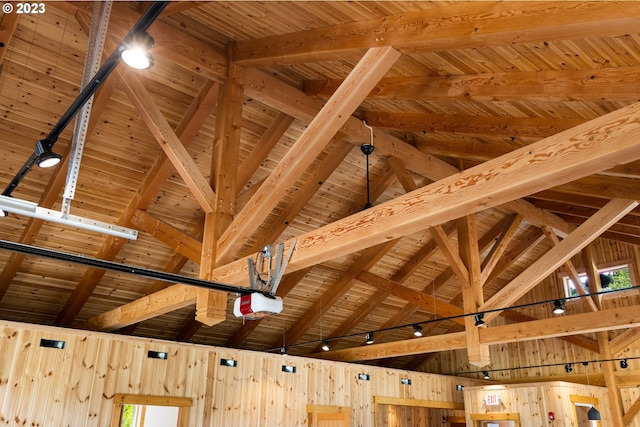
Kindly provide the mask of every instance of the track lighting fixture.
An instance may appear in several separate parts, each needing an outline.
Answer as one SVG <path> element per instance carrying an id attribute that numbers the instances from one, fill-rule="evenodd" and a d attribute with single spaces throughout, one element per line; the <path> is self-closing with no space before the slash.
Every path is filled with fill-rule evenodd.
<path id="1" fill-rule="evenodd" d="M 322 347 L 321 347 L 323 351 L 328 351 L 330 350 L 329 341 L 327 340 L 322 340 Z"/>
<path id="2" fill-rule="evenodd" d="M 484 313 L 479 313 L 474 316 L 475 324 L 476 327 L 480 327 L 485 325 L 485 323 L 483 319 L 484 317 Z"/>
<path id="3" fill-rule="evenodd" d="M 367 332 L 365 335 L 365 340 L 366 344 L 373 344 L 374 342 L 373 332 Z"/>
<path id="4" fill-rule="evenodd" d="M 485 371 L 487 370 L 483 371 L 483 378 L 486 380 L 490 378 L 489 371 Z"/>
<path id="5" fill-rule="evenodd" d="M 627 359 L 622 359 L 624 360 L 620 360 L 620 366 L 622 369 L 626 369 L 628 366 L 628 364 Z"/>
<path id="6" fill-rule="evenodd" d="M 413 335 L 417 337 L 421 337 L 423 335 L 422 330 L 423 329 L 421 325 L 417 324 L 414 324 L 413 327 Z"/>
<path id="7" fill-rule="evenodd" d="M 124 62 L 131 67 L 137 69 L 149 69 L 153 64 L 153 59 L 148 50 L 153 46 L 154 42 L 153 38 L 145 31 L 132 36 L 123 47 L 121 53 L 121 57 Z"/>
<path id="8" fill-rule="evenodd" d="M 565 300 L 561 299 L 557 300 L 556 300 L 552 303 L 554 304 L 553 313 L 556 314 L 563 314 L 565 311 Z"/>
<path id="9" fill-rule="evenodd" d="M 284 356 L 288 355 L 287 347 L 284 346 L 280 348 L 280 354 Z"/>
<path id="10" fill-rule="evenodd" d="M 572 366 L 572 364 L 566 364 L 565 367 L 565 372 L 567 373 L 571 373 L 573 369 Z"/>
<path id="11" fill-rule="evenodd" d="M 36 162 L 39 167 L 43 168 L 47 168 L 52 167 L 60 163 L 63 157 L 52 151 L 51 146 L 52 144 L 47 143 L 44 141 L 40 140 L 36 142 L 35 150 L 35 154 L 37 157 Z"/>
<path id="12" fill-rule="evenodd" d="M 124 44 L 116 49 L 104 62 L 102 66 L 84 87 L 75 100 L 43 140 L 37 141 L 35 150 L 16 174 L 12 180 L 1 194 L 8 197 L 15 189 L 35 164 L 43 167 L 50 167 L 60 163 L 62 157 L 51 151 L 59 136 L 66 127 L 74 118 L 80 110 L 95 93 L 120 62 L 125 49 Z M 143 38 L 142 42 L 153 45 L 153 39 L 145 32 L 169 3 L 168 1 L 156 1 L 151 4 L 125 38 L 127 42 L 135 42 L 137 37 Z M 151 58 L 147 57 L 150 65 L 152 63 Z"/>

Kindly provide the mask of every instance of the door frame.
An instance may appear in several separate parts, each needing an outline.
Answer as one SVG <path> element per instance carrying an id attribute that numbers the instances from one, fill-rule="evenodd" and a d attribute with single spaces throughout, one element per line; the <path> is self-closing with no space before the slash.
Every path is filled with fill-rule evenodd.
<path id="1" fill-rule="evenodd" d="M 438 401 L 415 399 L 401 398 L 381 396 L 374 396 L 374 426 L 379 427 L 379 409 L 380 405 L 390 405 L 403 406 L 416 407 L 440 409 L 449 409 L 464 410 L 464 403 L 460 402 Z"/>
<path id="2" fill-rule="evenodd" d="M 340 421 L 338 420 L 346 421 L 346 427 L 350 427 L 351 417 L 351 407 L 340 406 L 307 404 L 306 410 L 308 417 L 308 423 L 309 427 L 314 427 L 321 416 L 325 420 L 329 418 L 335 420 Z"/>

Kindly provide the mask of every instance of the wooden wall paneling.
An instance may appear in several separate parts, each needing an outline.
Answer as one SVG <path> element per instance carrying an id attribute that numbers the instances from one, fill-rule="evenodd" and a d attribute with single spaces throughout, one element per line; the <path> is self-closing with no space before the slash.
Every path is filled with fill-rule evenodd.
<path id="1" fill-rule="evenodd" d="M 1 407 L 0 420 L 10 425 L 17 420 L 24 425 L 83 425 L 99 427 L 110 424 L 114 407 L 114 396 L 118 394 L 133 394 L 191 398 L 193 403 L 189 415 L 192 425 L 211 427 L 219 425 L 249 426 L 266 425 L 277 427 L 307 425 L 307 404 L 349 407 L 352 426 L 373 426 L 374 396 L 385 396 L 389 399 L 416 399 L 420 401 L 442 401 L 447 406 L 452 398 L 460 400 L 460 395 L 452 394 L 456 383 L 477 384 L 471 380 L 452 379 L 428 374 L 302 358 L 192 345 L 82 331 L 8 323 L 0 325 L 0 379 Z M 65 350 L 39 348 L 40 337 L 66 340 Z M 427 418 L 425 411 L 401 409 L 399 418 L 405 421 Z M 167 351 L 168 360 L 148 359 L 148 350 Z M 237 368 L 220 366 L 220 357 L 238 359 Z M 296 366 L 296 373 L 282 372 L 282 364 Z M 358 373 L 370 373 L 371 381 L 357 380 Z M 400 378 L 412 378 L 413 385 L 401 385 Z"/>
<path id="2" fill-rule="evenodd" d="M 65 371 L 68 376 L 68 381 L 57 381 L 65 388 L 65 396 L 58 402 L 66 402 L 55 406 L 61 410 L 61 417 L 52 417 L 53 423 L 62 418 L 63 422 L 59 425 L 91 425 L 92 413 L 90 409 L 92 398 L 92 389 L 93 383 L 96 378 L 98 353 L 101 348 L 99 338 L 78 336 L 70 340 L 72 347 L 66 346 L 71 352 L 69 367 Z"/>
<path id="3" fill-rule="evenodd" d="M 640 427 L 640 412 L 638 412 L 640 404 L 640 388 L 636 387 L 628 387 L 620 389 L 620 392 L 625 415 L 624 420 L 627 424 L 628 427 Z"/>

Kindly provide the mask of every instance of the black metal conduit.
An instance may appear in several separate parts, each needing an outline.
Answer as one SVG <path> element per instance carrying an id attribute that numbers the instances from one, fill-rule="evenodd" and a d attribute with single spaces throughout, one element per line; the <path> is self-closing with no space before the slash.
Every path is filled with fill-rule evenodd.
<path id="1" fill-rule="evenodd" d="M 168 0 L 161 2 L 154 2 L 145 12 L 123 40 L 116 50 L 114 51 L 83 89 L 71 105 L 54 126 L 46 137 L 36 142 L 36 147 L 33 154 L 30 156 L 5 189 L 1 195 L 8 196 L 12 193 L 36 162 L 41 153 L 49 151 L 57 141 L 59 136 L 66 127 L 77 114 L 82 107 L 98 89 L 109 75 L 111 74 L 120 61 L 122 48 L 136 35 L 147 30 L 168 4 Z"/>
<path id="2" fill-rule="evenodd" d="M 222 283 L 204 280 L 160 271 L 103 260 L 57 251 L 46 249 L 24 244 L 0 240 L 0 249 L 2 249 L 27 255 L 32 255 L 79 264 L 95 268 L 131 274 L 143 277 L 174 283 L 180 283 L 215 290 L 245 295 L 253 293 L 260 293 L 268 297 L 272 297 L 269 293 L 248 288 L 234 286 Z"/>

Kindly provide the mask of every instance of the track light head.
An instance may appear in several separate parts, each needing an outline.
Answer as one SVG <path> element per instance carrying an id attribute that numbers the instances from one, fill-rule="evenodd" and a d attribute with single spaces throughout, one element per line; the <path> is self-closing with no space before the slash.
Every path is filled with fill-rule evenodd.
<path id="1" fill-rule="evenodd" d="M 327 340 L 322 340 L 322 345 L 321 347 L 323 351 L 328 351 L 330 350 L 329 341 Z"/>
<path id="2" fill-rule="evenodd" d="M 567 364 L 566 363 L 565 368 L 566 373 L 571 373 L 573 369 L 572 366 L 572 364 Z"/>
<path id="3" fill-rule="evenodd" d="M 627 359 L 622 359 L 624 360 L 620 360 L 620 366 L 622 369 L 626 369 L 628 366 L 628 364 Z"/>
<path id="4" fill-rule="evenodd" d="M 61 162 L 62 158 L 59 154 L 53 152 L 52 150 L 53 142 L 38 140 L 36 143 L 34 152 L 37 157 L 36 160 L 37 165 L 42 168 L 47 168 L 55 166 Z"/>
<path id="5" fill-rule="evenodd" d="M 413 335 L 417 337 L 421 337 L 423 335 L 422 330 L 423 329 L 421 325 L 417 324 L 414 324 L 413 327 Z"/>
<path id="6" fill-rule="evenodd" d="M 484 313 L 479 313 L 474 316 L 475 324 L 476 327 L 480 327 L 485 325 L 486 324 L 483 319 L 484 319 Z"/>
<path id="7" fill-rule="evenodd" d="M 365 334 L 365 340 L 366 344 L 373 344 L 374 342 L 373 332 L 368 332 L 366 333 Z"/>
<path id="8" fill-rule="evenodd" d="M 284 356 L 288 355 L 288 352 L 287 347 L 284 346 L 280 348 L 280 354 Z"/>
<path id="9" fill-rule="evenodd" d="M 130 40 L 125 43 L 121 53 L 121 57 L 124 62 L 131 67 L 137 69 L 149 69 L 153 64 L 153 59 L 148 50 L 153 46 L 154 42 L 153 38 L 145 31 L 135 35 Z"/>
<path id="10" fill-rule="evenodd" d="M 560 300 L 556 300 L 552 303 L 554 304 L 553 313 L 556 314 L 563 314 L 565 311 L 565 300 L 563 299 L 558 299 Z"/>
<path id="11" fill-rule="evenodd" d="M 486 380 L 490 378 L 489 371 L 485 371 L 487 370 L 483 371 L 483 378 Z"/>

